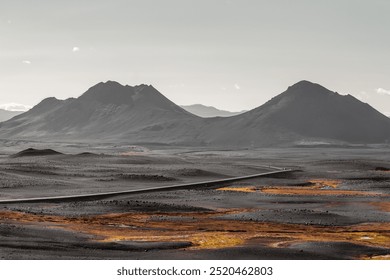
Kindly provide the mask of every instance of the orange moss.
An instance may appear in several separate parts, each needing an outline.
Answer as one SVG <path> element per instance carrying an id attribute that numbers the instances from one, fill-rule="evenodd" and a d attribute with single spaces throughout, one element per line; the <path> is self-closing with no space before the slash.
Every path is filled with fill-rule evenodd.
<path id="1" fill-rule="evenodd" d="M 347 196 L 373 196 L 388 197 L 388 195 L 377 192 L 362 191 L 348 190 L 343 190 L 335 189 L 341 184 L 340 180 L 313 179 L 308 181 L 314 185 L 308 186 L 294 186 L 290 187 L 282 186 L 278 186 L 262 187 L 261 192 L 269 194 L 280 195 L 291 195 L 324 196 L 338 196 L 342 195 Z"/>
<path id="2" fill-rule="evenodd" d="M 350 242 L 363 245 L 390 248 L 390 223 L 374 223 L 349 226 L 320 226 L 296 224 L 286 224 L 267 222 L 237 221 L 217 219 L 222 214 L 237 213 L 238 209 L 213 212 L 191 213 L 124 213 L 89 216 L 70 218 L 59 216 L 38 215 L 8 211 L 0 212 L 0 222 L 12 222 L 41 224 L 46 226 L 62 228 L 94 235 L 96 240 L 104 242 L 115 241 L 188 241 L 193 244 L 192 249 L 209 249 L 238 246 L 250 242 L 254 242 L 272 247 L 286 247 L 294 243 L 315 241 L 320 242 Z"/>
<path id="3" fill-rule="evenodd" d="M 322 189 L 314 189 L 310 187 L 265 187 L 261 189 L 262 193 L 281 195 L 300 195 L 315 196 L 319 195 L 332 196 L 344 195 L 349 196 L 387 196 L 387 195 L 376 192 L 361 191 L 345 190 Z"/>
<path id="4" fill-rule="evenodd" d="M 318 179 L 313 179 L 309 181 L 311 182 L 309 183 L 313 183 L 315 188 L 322 188 L 326 187 L 337 188 L 341 183 L 341 181 L 340 180 L 336 180 Z"/>
<path id="5" fill-rule="evenodd" d="M 340 180 L 313 179 L 312 179 L 308 182 L 313 185 L 301 187 L 301 186 L 285 187 L 287 186 L 271 186 L 267 187 L 263 186 L 258 187 L 254 186 L 236 187 L 232 186 L 219 188 L 216 190 L 223 191 L 227 191 L 244 192 L 249 193 L 262 192 L 272 194 L 300 195 L 361 195 L 366 193 L 362 192 L 340 191 L 329 190 L 323 188 L 337 188 L 341 182 Z"/>
<path id="6" fill-rule="evenodd" d="M 363 256 L 359 259 L 366 260 L 390 260 L 390 255 L 375 255 L 371 256 Z"/>
<path id="7" fill-rule="evenodd" d="M 374 206 L 381 210 L 381 211 L 390 212 L 390 202 L 388 201 L 386 202 L 370 202 L 369 204 Z"/>
<path id="8" fill-rule="evenodd" d="M 260 191 L 260 188 L 258 188 L 254 186 L 248 186 L 246 187 L 225 187 L 219 188 L 216 190 L 223 191 L 229 191 L 240 192 L 244 192 L 251 193 Z"/>

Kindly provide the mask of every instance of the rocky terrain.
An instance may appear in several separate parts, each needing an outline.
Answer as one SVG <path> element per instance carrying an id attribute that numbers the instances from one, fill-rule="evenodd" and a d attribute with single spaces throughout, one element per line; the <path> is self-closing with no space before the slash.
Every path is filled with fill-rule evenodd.
<path id="1" fill-rule="evenodd" d="M 19 156 L 13 149 L 4 150 L 0 159 L 1 199 L 6 199 L 67 194 L 81 194 L 111 190 L 133 189 L 230 177 L 265 171 L 272 166 L 297 169 L 296 172 L 254 179 L 233 183 L 120 196 L 110 198 L 40 203 L 0 203 L 0 257 L 4 259 L 387 259 L 390 254 L 390 202 L 388 149 L 303 148 L 246 150 L 168 149 L 125 148 L 107 149 L 98 146 L 82 153 L 79 147 L 58 144 L 53 150 L 62 152 Z"/>

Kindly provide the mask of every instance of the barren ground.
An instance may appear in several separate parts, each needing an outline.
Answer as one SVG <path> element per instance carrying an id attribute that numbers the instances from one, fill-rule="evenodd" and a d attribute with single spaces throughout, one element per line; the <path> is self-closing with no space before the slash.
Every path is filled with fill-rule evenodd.
<path id="1" fill-rule="evenodd" d="M 64 153 L 49 155 L 10 156 L 35 143 L 13 143 L 5 142 L 0 153 L 0 200 L 18 198 L 94 193 L 161 186 L 247 175 L 267 171 L 269 166 L 301 169 L 294 173 L 248 180 L 233 184 L 223 184 L 205 187 L 127 195 L 106 199 L 52 203 L 40 203 L 0 204 L 0 258 L 5 259 L 390 259 L 390 175 L 389 148 L 296 148 L 231 151 L 217 151 L 162 147 L 147 148 L 103 145 L 94 148 L 87 145 L 58 143 L 42 144 L 37 148 L 49 148 Z"/>

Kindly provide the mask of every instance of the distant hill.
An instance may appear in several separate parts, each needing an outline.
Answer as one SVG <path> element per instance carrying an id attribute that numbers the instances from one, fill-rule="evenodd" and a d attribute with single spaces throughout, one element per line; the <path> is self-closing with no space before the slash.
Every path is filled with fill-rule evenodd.
<path id="1" fill-rule="evenodd" d="M 16 158 L 20 157 L 35 156 L 46 156 L 57 155 L 61 155 L 62 153 L 56 151 L 51 149 L 40 149 L 28 148 L 28 149 L 21 151 L 13 155 L 11 155 L 11 157 Z"/>
<path id="2" fill-rule="evenodd" d="M 320 85 L 306 81 L 301 81 L 290 87 L 284 92 L 269 101 L 263 105 L 243 114 L 226 119 L 222 119 L 210 124 L 208 128 L 203 130 L 204 137 L 212 143 L 231 145 L 257 146 L 307 142 L 326 142 L 333 143 L 337 142 L 358 143 L 381 143 L 390 142 L 390 119 L 374 109 L 367 104 L 362 102 L 350 95 L 341 95 L 327 89 Z M 223 127 L 227 129 L 218 129 Z"/>
<path id="3" fill-rule="evenodd" d="M 238 115 L 221 118 L 201 118 L 178 106 L 165 97 L 152 86 L 145 85 L 133 86 L 124 86 L 116 82 L 100 83 L 92 87 L 79 97 L 62 100 L 47 98 L 28 111 L 0 124 L 0 139 L 21 139 L 100 142 L 125 142 L 130 144 L 151 143 L 196 146 L 215 146 L 236 148 L 293 145 L 301 143 L 357 143 L 362 144 L 390 142 L 390 119 L 368 105 L 349 95 L 341 95 L 316 84 L 306 81 L 302 81 L 292 86 L 263 105 L 252 110 Z"/>
<path id="4" fill-rule="evenodd" d="M 2 109 L 0 109 L 0 122 L 1 122 L 11 119 L 11 118 L 20 114 L 24 112 L 22 111 L 10 111 Z"/>
<path id="5" fill-rule="evenodd" d="M 198 116 L 206 118 L 215 117 L 227 117 L 237 115 L 245 112 L 247 111 L 233 112 L 222 110 L 220 110 L 216 108 L 211 106 L 207 106 L 200 104 L 195 104 L 193 105 L 181 105 L 182 108 L 191 113 Z"/>

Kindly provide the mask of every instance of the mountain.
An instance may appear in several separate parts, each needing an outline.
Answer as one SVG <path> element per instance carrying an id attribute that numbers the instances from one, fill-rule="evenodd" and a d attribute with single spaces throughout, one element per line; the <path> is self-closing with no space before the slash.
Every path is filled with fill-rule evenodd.
<path id="1" fill-rule="evenodd" d="M 100 83 L 92 87 L 79 97 L 65 100 L 59 100 L 53 97 L 45 99 L 30 110 L 6 122 L 0 124 L 0 137 L 5 138 L 12 138 L 29 139 L 33 138 L 46 139 L 80 141 L 84 140 L 93 141 L 118 141 L 129 140 L 133 142 L 162 142 L 167 143 L 176 142 L 176 140 L 193 142 L 193 135 L 187 136 L 181 132 L 183 128 L 187 129 L 191 126 L 191 122 L 198 122 L 200 118 L 186 111 L 166 98 L 152 86 L 144 85 L 134 86 L 124 86 L 116 82 L 109 81 L 105 83 Z"/>
<path id="2" fill-rule="evenodd" d="M 352 143 L 382 143 L 390 141 L 390 119 L 374 109 L 367 104 L 362 102 L 350 95 L 341 95 L 327 89 L 320 85 L 306 81 L 301 81 L 290 87 L 284 92 L 269 101 L 263 105 L 243 114 L 225 119 L 221 119 L 211 125 L 203 131 L 204 137 L 208 139 L 210 144 L 215 143 L 230 145 L 251 146 L 275 145 L 286 143 L 322 142 L 337 143 L 343 142 Z M 227 129 L 217 131 L 217 129 L 223 127 Z"/>
<path id="3" fill-rule="evenodd" d="M 142 85 L 132 87 L 109 81 L 105 83 L 100 83 L 92 87 L 79 97 L 60 101 L 54 97 L 46 99 L 28 111 L 0 124 L 0 139 L 33 139 L 67 141 L 110 142 L 122 142 L 135 144 L 156 143 L 178 145 L 209 146 L 239 148 L 288 145 L 303 143 L 328 143 L 333 144 L 356 143 L 362 144 L 390 142 L 390 119 L 368 105 L 349 95 L 341 95 L 316 84 L 306 81 L 299 82 L 261 106 L 247 112 L 229 117 L 202 118 L 188 112 L 165 97 L 152 86 Z"/>
<path id="4" fill-rule="evenodd" d="M 0 109 L 0 122 L 2 122 L 10 119 L 24 112 L 20 111 L 11 111 Z"/>
<path id="5" fill-rule="evenodd" d="M 193 105 L 181 105 L 182 108 L 189 112 L 193 114 L 204 118 L 217 117 L 227 117 L 237 115 L 246 112 L 246 111 L 237 112 L 233 112 L 222 110 L 220 110 L 216 108 L 211 106 L 207 106 L 200 104 L 195 104 Z"/>

